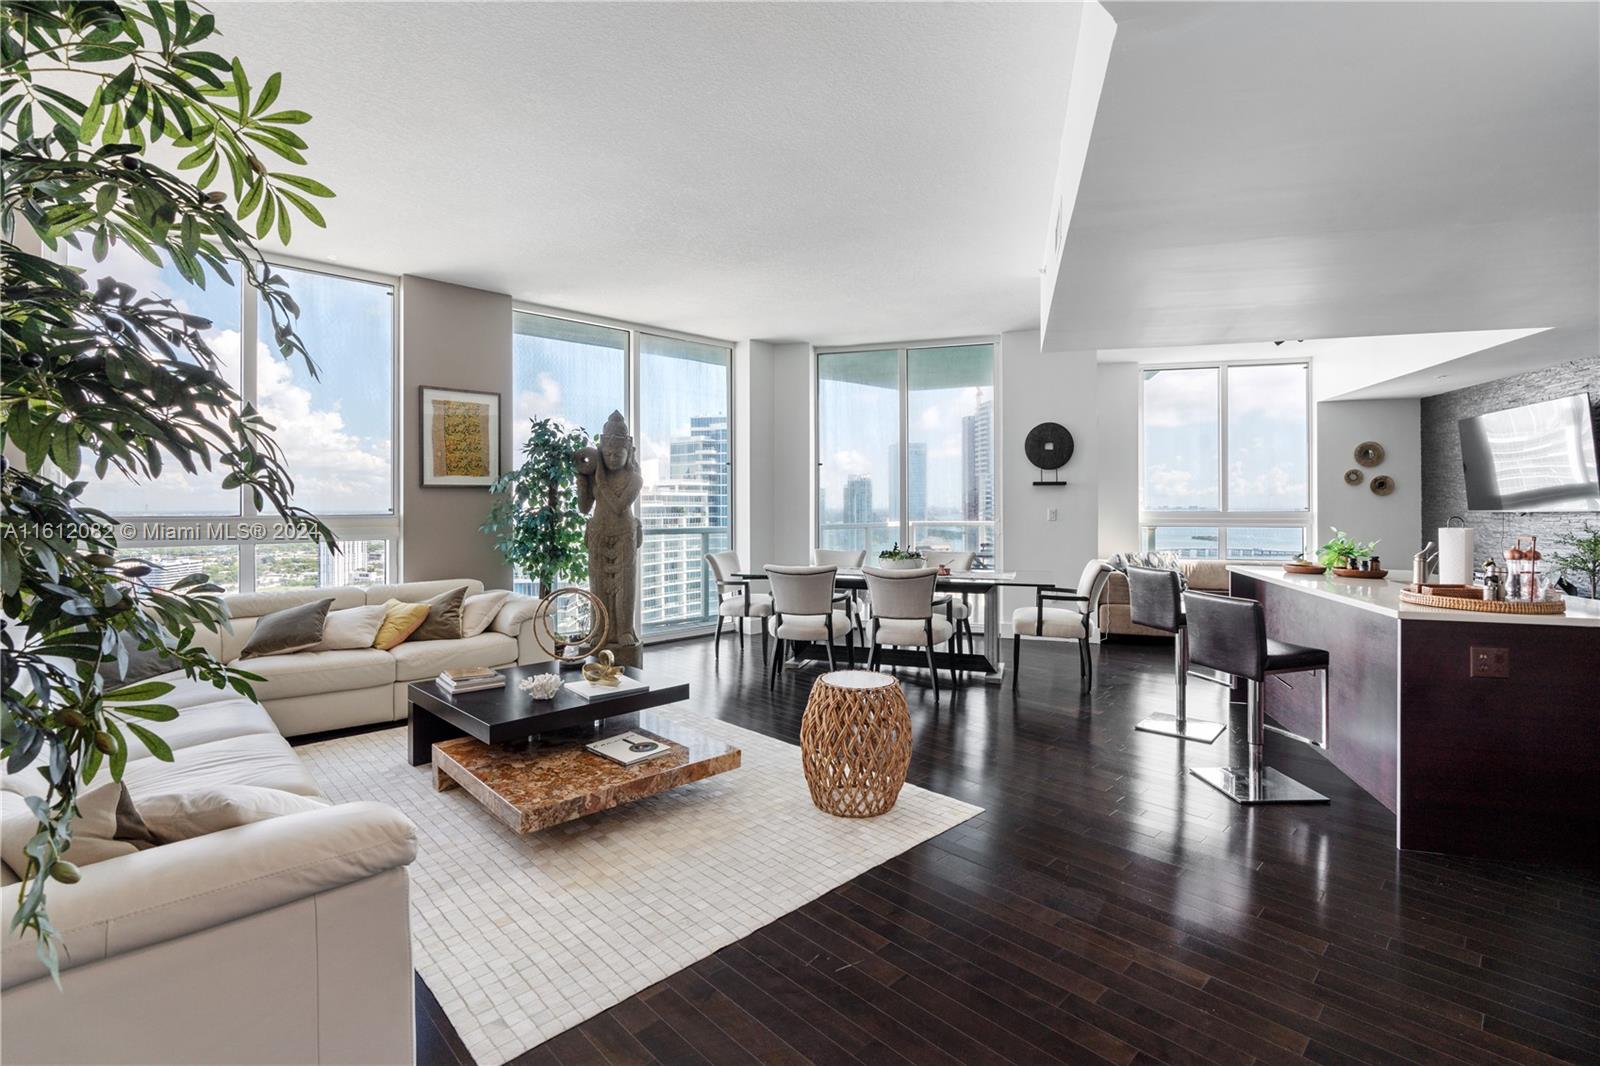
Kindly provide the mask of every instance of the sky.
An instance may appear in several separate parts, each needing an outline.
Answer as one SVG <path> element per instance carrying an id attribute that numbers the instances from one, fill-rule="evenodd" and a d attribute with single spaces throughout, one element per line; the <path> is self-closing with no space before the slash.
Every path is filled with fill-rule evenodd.
<path id="1" fill-rule="evenodd" d="M 851 476 L 865 475 L 873 481 L 873 511 L 898 521 L 898 456 L 899 434 L 898 356 L 897 350 L 819 355 L 819 450 L 822 461 L 819 477 L 825 503 L 824 519 L 837 521 L 842 510 L 844 486 Z M 963 518 L 965 474 L 962 464 L 962 418 L 975 413 L 980 402 L 993 398 L 992 345 L 913 349 L 908 356 L 908 433 L 910 442 L 926 444 L 926 513 L 910 518 Z"/>
<path id="2" fill-rule="evenodd" d="M 270 423 L 295 483 L 295 502 L 321 514 L 386 513 L 392 509 L 391 446 L 393 408 L 392 305 L 389 287 L 279 267 L 302 311 L 295 327 L 322 375 L 314 381 L 300 359 L 286 365 L 269 345 L 257 342 L 257 407 Z M 85 252 L 68 256 L 92 283 L 105 276 L 115 277 L 143 293 L 170 297 L 182 310 L 212 319 L 205 336 L 223 364 L 225 376 L 238 385 L 240 344 L 240 290 L 211 276 L 204 290 L 188 284 L 170 267 L 158 269 L 124 246 L 114 246 L 104 262 L 97 263 Z M 156 486 L 135 483 L 114 472 L 86 492 L 90 502 L 115 515 L 238 514 L 238 493 L 217 488 L 223 474 L 192 476 L 169 466 Z M 270 323 L 261 311 L 259 333 L 270 337 Z"/>
<path id="3" fill-rule="evenodd" d="M 1308 460 L 1306 372 L 1303 365 L 1235 366 L 1228 369 L 1228 506 L 1231 511 L 1304 510 L 1308 505 Z M 1211 368 L 1145 371 L 1143 408 L 1145 471 L 1143 510 L 1218 510 L 1221 505 L 1218 481 L 1218 370 Z"/>

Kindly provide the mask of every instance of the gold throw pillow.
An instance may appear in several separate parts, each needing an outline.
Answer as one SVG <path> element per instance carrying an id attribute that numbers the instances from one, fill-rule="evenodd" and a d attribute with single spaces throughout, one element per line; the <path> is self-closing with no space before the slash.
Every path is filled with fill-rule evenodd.
<path id="1" fill-rule="evenodd" d="M 402 643 L 416 631 L 428 618 L 429 608 L 427 604 L 407 604 L 390 598 L 384 605 L 386 615 L 371 646 L 381 650 L 388 650 Z"/>

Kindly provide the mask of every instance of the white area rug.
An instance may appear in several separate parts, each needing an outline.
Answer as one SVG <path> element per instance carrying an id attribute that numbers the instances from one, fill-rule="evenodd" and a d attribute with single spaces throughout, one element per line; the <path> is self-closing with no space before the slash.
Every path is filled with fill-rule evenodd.
<path id="1" fill-rule="evenodd" d="M 975 806 L 907 784 L 889 814 L 865 820 L 830 817 L 812 806 L 796 746 L 715 720 L 675 710 L 665 716 L 742 748 L 741 769 L 522 838 L 488 815 L 464 790 L 433 791 L 431 768 L 407 766 L 405 730 L 387 730 L 299 747 L 297 751 L 331 799 L 385 801 L 405 811 L 419 827 L 420 851 L 412 870 L 414 963 L 478 1063 L 497 1066 L 981 811 Z M 607 943 L 623 929 L 627 943 Z"/>

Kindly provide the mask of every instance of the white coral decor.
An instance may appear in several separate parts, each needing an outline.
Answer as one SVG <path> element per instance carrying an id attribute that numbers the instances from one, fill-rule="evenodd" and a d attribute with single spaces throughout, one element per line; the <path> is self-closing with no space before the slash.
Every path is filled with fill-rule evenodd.
<path id="1" fill-rule="evenodd" d="M 523 680 L 519 686 L 522 691 L 528 693 L 534 700 L 551 700 L 562 687 L 562 680 L 557 673 L 544 673 Z"/>

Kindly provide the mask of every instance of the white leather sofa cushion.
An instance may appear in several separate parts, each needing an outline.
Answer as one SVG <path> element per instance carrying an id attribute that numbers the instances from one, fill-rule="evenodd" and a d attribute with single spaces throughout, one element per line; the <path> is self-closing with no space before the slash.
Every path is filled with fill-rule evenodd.
<path id="1" fill-rule="evenodd" d="M 1056 608 L 1044 608 L 1042 625 L 1040 625 L 1038 607 L 1017 608 L 1012 617 L 1013 632 L 1022 636 L 1039 636 L 1062 639 L 1084 638 L 1086 633 L 1082 616 L 1078 612 Z"/>
<path id="2" fill-rule="evenodd" d="M 242 736 L 176 749 L 172 763 L 153 758 L 130 759 L 124 772 L 123 780 L 136 802 L 142 796 L 229 784 L 247 784 L 321 798 L 323 793 L 284 739 L 275 733 Z"/>
<path id="3" fill-rule="evenodd" d="M 62 970 L 186 935 L 360 880 L 411 862 L 416 854 L 415 827 L 399 810 L 377 803 L 359 802 L 279 817 L 111 859 L 83 869 L 80 883 L 51 885 L 49 900 L 50 917 L 63 937 Z M 40 977 L 45 971 L 35 958 L 33 939 L 7 936 L 0 957 L 0 980 L 7 987 Z M 3 911 L 7 925 L 18 903 L 15 893 L 6 893 Z"/>
<path id="4" fill-rule="evenodd" d="M 490 632 L 470 638 L 402 643 L 390 651 L 395 667 L 395 682 L 409 682 L 431 678 L 448 668 L 479 666 L 492 667 L 516 662 L 518 648 L 516 640 L 502 634 Z"/>
<path id="5" fill-rule="evenodd" d="M 518 636 L 520 631 L 534 616 L 540 601 L 535 597 L 512 594 L 502 606 L 490 627 L 491 631 L 514 637 Z"/>
<path id="6" fill-rule="evenodd" d="M 456 578 L 448 579 L 369 586 L 362 590 L 365 595 L 365 602 L 369 604 L 381 604 L 392 598 L 405 603 L 419 603 L 439 594 L 465 586 L 467 596 L 477 595 L 485 591 L 482 582 L 474 579 Z"/>
<path id="7" fill-rule="evenodd" d="M 161 737 L 174 750 L 247 735 L 275 735 L 278 731 L 272 719 L 260 705 L 244 698 L 237 697 L 180 709 L 177 718 L 167 722 L 140 720 L 140 724 Z M 129 737 L 129 759 L 153 757 L 136 738 Z"/>
<path id="8" fill-rule="evenodd" d="M 786 615 L 781 617 L 780 624 L 774 634 L 777 638 L 787 640 L 827 640 L 826 616 L 820 615 L 812 616 Z M 835 609 L 832 613 L 833 635 L 835 642 L 842 641 L 851 633 L 851 623 L 847 613 Z"/>
<path id="9" fill-rule="evenodd" d="M 890 645 L 923 646 L 928 643 L 927 628 L 923 620 L 881 619 L 878 623 L 876 634 L 876 643 Z M 932 618 L 933 643 L 937 645 L 948 640 L 953 633 L 954 627 L 941 613 Z"/>
<path id="10" fill-rule="evenodd" d="M 309 651 L 241 660 L 230 664 L 265 679 L 251 683 L 258 700 L 273 700 L 314 693 L 345 691 L 391 684 L 396 680 L 395 661 L 391 653 L 372 648 L 329 651 Z"/>
<path id="11" fill-rule="evenodd" d="M 187 708 L 231 701 L 242 697 L 231 687 L 218 688 L 205 681 L 190 679 L 180 671 L 174 671 L 152 677 L 148 680 L 174 685 L 173 691 L 150 702 L 171 706 L 181 711 Z"/>

